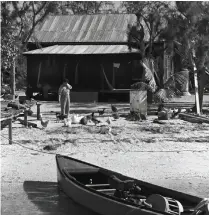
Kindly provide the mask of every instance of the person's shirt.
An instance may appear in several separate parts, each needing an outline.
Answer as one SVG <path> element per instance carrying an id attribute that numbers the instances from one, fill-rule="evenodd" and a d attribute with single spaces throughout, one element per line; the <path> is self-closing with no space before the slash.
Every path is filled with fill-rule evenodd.
<path id="1" fill-rule="evenodd" d="M 60 87 L 58 92 L 59 96 L 62 94 L 67 94 L 68 93 L 69 95 L 71 88 L 72 90 L 72 86 L 67 83 L 63 83 Z"/>

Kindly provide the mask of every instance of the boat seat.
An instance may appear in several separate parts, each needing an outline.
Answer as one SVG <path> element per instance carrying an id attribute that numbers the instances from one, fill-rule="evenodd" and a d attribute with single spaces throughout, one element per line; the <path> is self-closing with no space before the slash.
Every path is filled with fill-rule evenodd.
<path id="1" fill-rule="evenodd" d="M 113 175 L 108 178 L 108 183 L 109 181 L 110 186 L 118 190 L 123 191 L 127 191 L 133 188 L 135 183 L 134 180 L 127 180 L 123 181 L 115 176 L 116 175 Z"/>
<path id="2" fill-rule="evenodd" d="M 114 195 L 114 194 L 116 190 L 117 189 L 99 189 L 96 191 L 101 192 L 107 194 L 108 194 L 111 195 L 109 194 L 113 195 Z"/>
<path id="3" fill-rule="evenodd" d="M 110 187 L 110 184 L 86 184 L 87 187 L 95 188 L 104 187 Z"/>

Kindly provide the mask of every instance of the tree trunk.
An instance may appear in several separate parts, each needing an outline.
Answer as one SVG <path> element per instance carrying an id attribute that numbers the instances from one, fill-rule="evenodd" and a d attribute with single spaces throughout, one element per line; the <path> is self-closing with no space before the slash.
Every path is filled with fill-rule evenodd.
<path id="1" fill-rule="evenodd" d="M 3 72 L 1 72 L 1 84 L 5 83 L 4 82 Z"/>
<path id="2" fill-rule="evenodd" d="M 199 100 L 200 102 L 199 97 L 199 91 L 198 80 L 197 69 L 194 69 L 194 78 L 195 92 L 195 102 L 196 112 L 199 116 L 201 111 L 200 110 L 200 105 Z"/>

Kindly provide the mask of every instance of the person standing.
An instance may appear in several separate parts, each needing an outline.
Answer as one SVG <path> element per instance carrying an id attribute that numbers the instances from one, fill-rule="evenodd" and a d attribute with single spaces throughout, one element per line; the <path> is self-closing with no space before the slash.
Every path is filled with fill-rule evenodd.
<path id="1" fill-rule="evenodd" d="M 61 105 L 61 115 L 65 116 L 66 114 L 68 119 L 69 116 L 70 104 L 70 91 L 72 88 L 72 87 L 69 83 L 68 79 L 64 79 L 62 84 L 59 88 L 58 95 L 58 101 Z"/>

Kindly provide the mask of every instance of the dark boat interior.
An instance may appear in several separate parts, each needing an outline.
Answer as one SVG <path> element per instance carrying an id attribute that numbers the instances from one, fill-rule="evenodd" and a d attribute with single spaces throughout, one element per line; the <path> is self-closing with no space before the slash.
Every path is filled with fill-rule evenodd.
<path id="1" fill-rule="evenodd" d="M 111 195 L 113 196 L 116 189 L 112 187 L 111 186 L 108 181 L 108 176 L 101 172 L 100 169 L 94 169 L 94 171 L 91 167 L 91 169 L 84 169 L 84 171 L 80 170 L 76 172 L 68 171 L 68 173 L 72 176 L 79 182 L 89 188 L 91 188 L 97 191 L 99 191 L 109 195 Z"/>
<path id="2" fill-rule="evenodd" d="M 166 200 L 165 204 L 166 206 L 168 201 L 170 213 L 175 214 L 179 214 L 179 207 L 177 201 L 181 203 L 184 209 L 185 214 L 191 213 L 196 205 L 196 202 L 194 204 L 182 197 L 182 199 L 177 198 L 173 199 L 173 194 L 169 198 L 169 193 L 165 192 L 161 186 L 161 190 L 155 189 L 144 185 L 136 180 L 131 179 L 117 173 L 98 168 L 87 168 L 83 169 L 77 169 L 75 172 L 75 169 L 65 169 L 66 173 L 79 183 L 83 185 L 88 189 L 102 193 L 115 198 L 127 201 L 131 203 L 143 206 L 140 201 L 141 200 L 151 199 L 150 196 L 152 196 L 152 201 L 158 201 L 159 195 L 163 195 Z M 153 199 L 154 194 L 155 198 Z M 149 207 L 149 204 L 146 206 Z"/>

